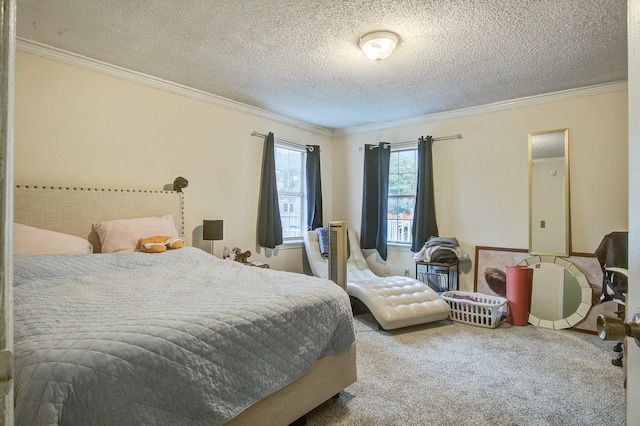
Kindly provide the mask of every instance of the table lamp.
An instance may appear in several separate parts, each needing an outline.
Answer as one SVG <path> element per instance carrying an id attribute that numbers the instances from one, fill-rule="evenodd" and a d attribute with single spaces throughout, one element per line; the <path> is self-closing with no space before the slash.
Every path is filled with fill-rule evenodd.
<path id="1" fill-rule="evenodd" d="M 214 255 L 214 240 L 223 240 L 223 220 L 203 220 L 203 240 L 211 240 L 211 254 Z"/>

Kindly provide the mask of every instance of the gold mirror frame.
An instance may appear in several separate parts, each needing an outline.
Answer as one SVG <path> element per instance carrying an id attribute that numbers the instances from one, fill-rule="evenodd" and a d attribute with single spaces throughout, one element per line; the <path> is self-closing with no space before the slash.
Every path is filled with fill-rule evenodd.
<path id="1" fill-rule="evenodd" d="M 528 144 L 529 190 L 529 253 L 537 255 L 570 256 L 570 208 L 569 185 L 569 142 L 568 129 L 560 129 L 540 132 L 529 133 Z"/>

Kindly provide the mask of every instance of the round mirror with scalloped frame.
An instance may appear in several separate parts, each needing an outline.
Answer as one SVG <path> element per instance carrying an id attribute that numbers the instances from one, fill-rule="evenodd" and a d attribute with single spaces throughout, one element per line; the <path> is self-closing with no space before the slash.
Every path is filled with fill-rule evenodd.
<path id="1" fill-rule="evenodd" d="M 585 275 L 577 266 L 562 257 L 547 255 L 539 255 L 527 258 L 520 262 L 518 266 L 526 266 L 534 270 L 531 299 L 531 307 L 528 322 L 533 325 L 545 328 L 556 329 L 562 329 L 569 328 L 584 320 L 587 316 L 591 307 L 592 291 Z"/>

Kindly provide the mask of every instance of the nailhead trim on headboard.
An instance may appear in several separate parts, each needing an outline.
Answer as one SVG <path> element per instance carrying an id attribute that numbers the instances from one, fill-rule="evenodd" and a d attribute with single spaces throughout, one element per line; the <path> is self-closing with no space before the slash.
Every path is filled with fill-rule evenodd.
<path id="1" fill-rule="evenodd" d="M 185 223 L 184 216 L 185 212 L 184 207 L 184 194 L 175 191 L 159 190 L 126 189 L 98 188 L 92 188 L 61 186 L 29 185 L 15 185 L 16 188 L 34 189 L 53 190 L 75 191 L 100 192 L 112 192 L 135 193 L 147 193 L 151 194 L 155 193 L 178 194 L 180 202 L 180 210 L 181 216 L 180 220 L 181 230 L 181 235 L 185 235 Z"/>
<path id="2" fill-rule="evenodd" d="M 16 185 L 16 188 L 28 188 L 39 189 L 37 188 L 46 189 L 73 190 L 84 190 L 89 191 L 128 192 L 158 193 L 172 193 L 176 191 L 156 190 L 143 190 L 121 189 L 90 188 L 76 187 L 47 186 L 27 185 Z"/>

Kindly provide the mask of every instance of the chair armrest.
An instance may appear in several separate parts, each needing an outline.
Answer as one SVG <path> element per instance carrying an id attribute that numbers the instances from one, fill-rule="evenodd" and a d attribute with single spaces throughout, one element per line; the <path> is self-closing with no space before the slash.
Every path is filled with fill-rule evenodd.
<path id="1" fill-rule="evenodd" d="M 608 271 L 618 273 L 620 273 L 627 277 L 629 276 L 628 269 L 617 267 L 606 267 L 605 270 Z"/>

